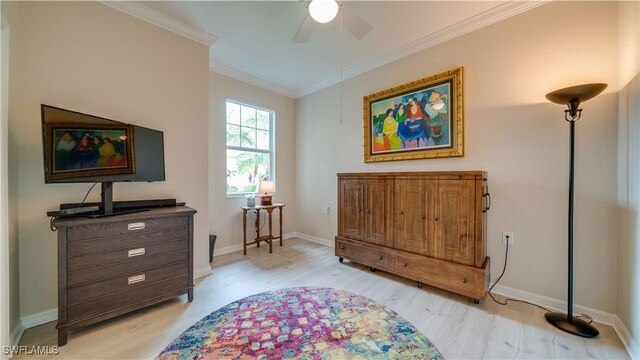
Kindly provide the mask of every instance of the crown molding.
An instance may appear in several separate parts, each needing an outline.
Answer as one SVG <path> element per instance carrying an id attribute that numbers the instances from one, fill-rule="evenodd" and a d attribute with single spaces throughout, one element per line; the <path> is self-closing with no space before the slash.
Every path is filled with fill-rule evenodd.
<path id="1" fill-rule="evenodd" d="M 358 75 L 434 46 L 463 35 L 498 22 L 548 3 L 553 0 L 517 1 L 514 0 L 500 5 L 469 18 L 439 30 L 427 36 L 381 55 L 362 64 L 352 68 L 306 88 L 296 91 L 295 98 L 299 98 Z"/>
<path id="2" fill-rule="evenodd" d="M 209 47 L 213 45 L 219 38 L 215 36 L 192 25 L 188 24 L 134 1 L 113 1 L 99 0 L 100 3 L 119 11 L 160 27 L 194 41 Z"/>
<path id="3" fill-rule="evenodd" d="M 256 86 L 293 99 L 296 99 L 296 92 L 257 77 L 234 69 L 216 62 L 210 61 L 209 66 L 210 71 Z"/>

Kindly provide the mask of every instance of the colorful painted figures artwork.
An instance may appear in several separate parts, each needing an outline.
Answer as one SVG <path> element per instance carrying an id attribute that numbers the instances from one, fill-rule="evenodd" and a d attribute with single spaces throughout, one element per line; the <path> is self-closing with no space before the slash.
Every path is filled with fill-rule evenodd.
<path id="1" fill-rule="evenodd" d="M 449 83 L 437 86 L 418 92 L 377 102 L 372 105 L 372 118 L 374 153 L 385 152 L 391 152 L 405 149 L 420 148 L 449 147 L 451 143 L 448 130 L 450 122 L 449 113 L 450 104 L 448 99 L 450 91 Z"/>
<path id="2" fill-rule="evenodd" d="M 88 129 L 56 128 L 52 131 L 53 139 L 52 144 L 54 152 L 51 170 L 53 174 L 58 174 L 88 170 L 107 169 L 120 169 L 127 168 L 130 158 L 128 147 L 131 140 L 128 129 Z"/>
<path id="3" fill-rule="evenodd" d="M 438 75 L 368 96 L 364 98 L 365 126 L 365 162 L 437 157 L 462 156 L 462 67 Z"/>

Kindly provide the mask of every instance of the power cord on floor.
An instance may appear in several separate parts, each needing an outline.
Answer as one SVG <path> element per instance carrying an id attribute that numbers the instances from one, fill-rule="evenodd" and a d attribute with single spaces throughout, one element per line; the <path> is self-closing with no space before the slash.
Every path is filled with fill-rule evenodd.
<path id="1" fill-rule="evenodd" d="M 491 292 L 494 287 L 496 286 L 503 276 L 505 274 L 508 260 L 509 236 L 506 236 L 507 241 L 505 253 L 505 259 L 503 269 L 501 274 L 489 289 L 488 292 L 489 296 L 491 297 L 493 301 L 500 305 L 506 306 L 509 301 L 516 302 L 524 303 L 533 306 L 537 307 L 547 312 L 551 312 L 552 311 L 540 305 L 523 300 L 516 299 L 510 298 L 505 298 L 505 301 L 503 302 L 498 301 Z M 583 317 L 590 325 L 594 320 L 589 316 L 585 314 L 582 314 L 576 317 Z"/>

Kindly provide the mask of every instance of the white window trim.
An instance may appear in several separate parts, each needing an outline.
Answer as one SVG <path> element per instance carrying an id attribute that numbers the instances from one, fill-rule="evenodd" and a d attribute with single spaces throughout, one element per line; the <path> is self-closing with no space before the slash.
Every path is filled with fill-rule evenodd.
<path id="1" fill-rule="evenodd" d="M 229 150 L 249 151 L 263 153 L 270 153 L 270 180 L 274 182 L 274 185 L 277 191 L 276 168 L 276 149 L 275 145 L 276 127 L 276 111 L 271 109 L 232 98 L 227 97 L 225 101 L 225 173 L 228 168 L 226 153 Z M 228 101 L 242 106 L 246 106 L 254 108 L 258 110 L 269 112 L 270 116 L 269 142 L 270 150 L 247 148 L 239 146 L 232 146 L 226 145 L 226 125 L 228 124 L 226 114 L 227 116 L 226 107 Z M 227 181 L 225 177 L 225 196 L 230 199 L 237 198 L 243 198 L 250 194 L 260 195 L 259 191 L 252 193 L 235 193 L 231 194 L 227 193 Z M 270 195 L 275 196 L 277 192 L 274 192 Z"/>

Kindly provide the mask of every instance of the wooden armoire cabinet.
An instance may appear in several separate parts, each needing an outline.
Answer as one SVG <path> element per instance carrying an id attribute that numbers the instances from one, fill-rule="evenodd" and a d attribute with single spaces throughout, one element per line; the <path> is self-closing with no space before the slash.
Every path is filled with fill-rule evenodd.
<path id="1" fill-rule="evenodd" d="M 345 258 L 371 267 L 372 272 L 379 269 L 418 281 L 419 286 L 425 283 L 470 297 L 476 302 L 485 297 L 489 280 L 489 259 L 486 255 L 486 212 L 488 208 L 487 174 L 483 171 L 457 171 L 449 172 L 348 173 L 338 174 L 338 234 L 336 238 L 335 253 L 341 261 Z"/>

